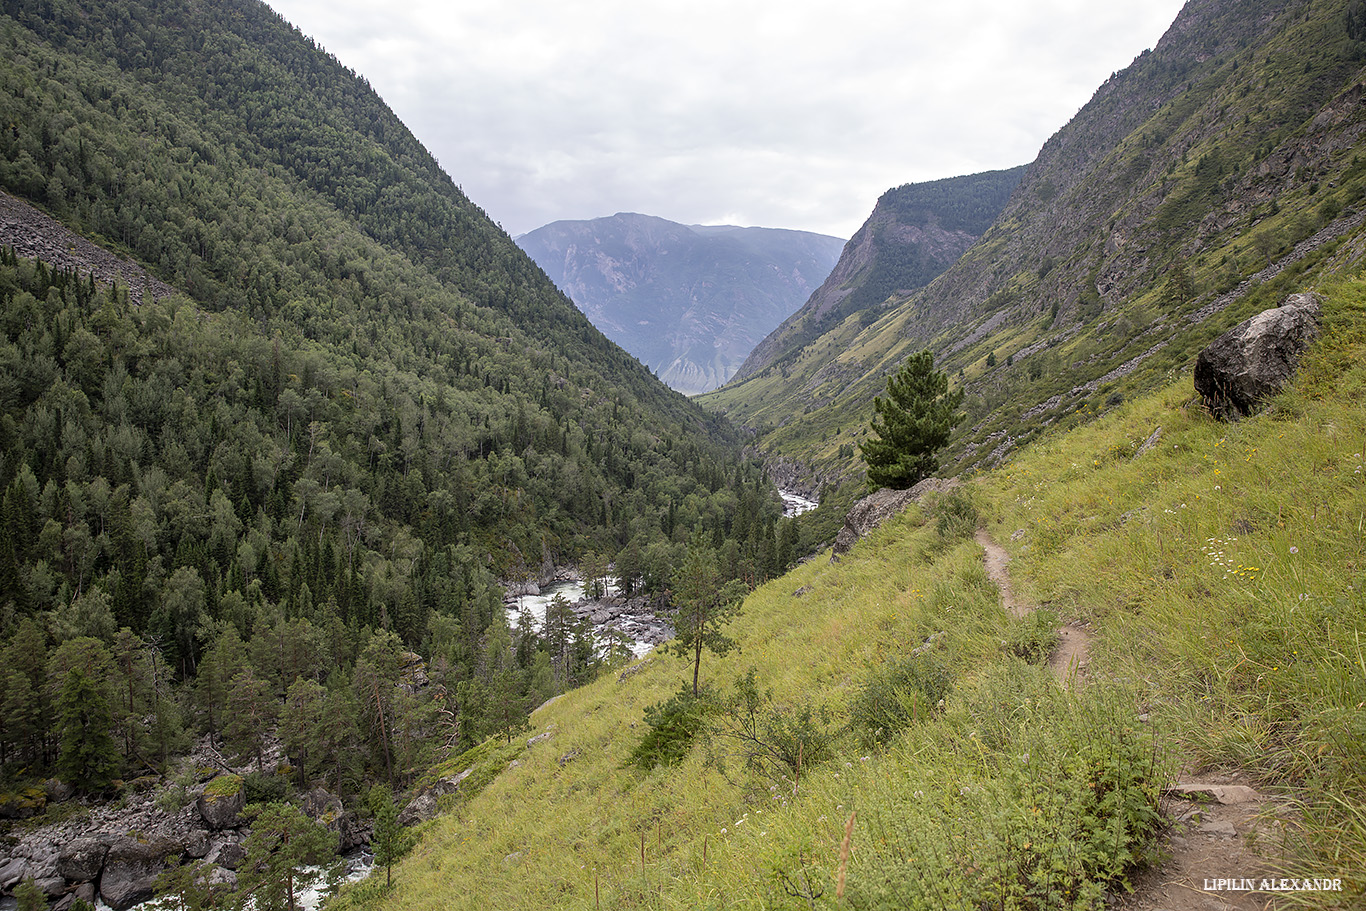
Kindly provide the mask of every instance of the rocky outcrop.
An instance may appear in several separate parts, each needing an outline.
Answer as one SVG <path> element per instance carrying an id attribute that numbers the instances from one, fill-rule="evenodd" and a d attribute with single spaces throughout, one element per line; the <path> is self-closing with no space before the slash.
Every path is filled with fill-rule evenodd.
<path id="1" fill-rule="evenodd" d="M 47 803 L 47 795 L 45 789 L 41 787 L 30 787 L 14 792 L 8 792 L 0 794 L 0 818 L 13 819 L 23 819 L 35 816 L 43 812 Z"/>
<path id="2" fill-rule="evenodd" d="M 176 841 L 160 839 L 145 843 L 128 836 L 116 841 L 110 846 L 99 875 L 99 896 L 115 911 L 122 911 L 152 896 L 156 879 L 165 868 L 168 859 L 180 856 L 185 844 Z"/>
<path id="3" fill-rule="evenodd" d="M 202 794 L 197 798 L 195 806 L 204 823 L 212 830 L 220 830 L 235 826 L 238 822 L 238 816 L 245 805 L 245 792 L 242 778 L 234 773 L 216 776 L 205 788 Z"/>
<path id="4" fill-rule="evenodd" d="M 956 261 L 989 226 L 1023 173 L 1023 167 L 898 187 L 885 192 L 863 226 L 847 243 L 826 279 L 797 310 L 756 346 L 736 372 L 735 380 L 747 379 L 812 341 L 818 335 L 853 313 L 878 309 L 889 295 L 921 288 Z"/>
<path id="5" fill-rule="evenodd" d="M 27 858 L 16 856 L 0 862 L 0 892 L 8 891 L 23 880 L 28 875 L 29 865 Z"/>
<path id="6" fill-rule="evenodd" d="M 359 824 L 354 814 L 346 809 L 340 798 L 320 787 L 314 787 L 304 797 L 302 809 L 305 814 L 328 829 L 337 836 L 339 853 L 346 853 L 368 842 L 367 833 Z"/>
<path id="7" fill-rule="evenodd" d="M 81 838 L 65 846 L 58 856 L 56 867 L 57 874 L 73 883 L 89 882 L 95 880 L 103 867 L 110 847 L 108 842 L 94 838 Z"/>
<path id="8" fill-rule="evenodd" d="M 434 818 L 440 810 L 440 797 L 458 793 L 462 782 L 473 773 L 475 767 L 471 766 L 459 774 L 442 779 L 435 784 L 418 792 L 400 814 L 398 818 L 399 824 L 405 826 L 414 825 Z"/>
<path id="9" fill-rule="evenodd" d="M 1321 333 L 1321 299 L 1315 294 L 1292 295 L 1281 307 L 1264 311 L 1217 337 L 1197 358 L 1194 373 L 1194 385 L 1211 413 L 1222 420 L 1235 420 L 1250 414 L 1279 392 L 1295 371 L 1303 353 Z"/>
<path id="10" fill-rule="evenodd" d="M 0 894 L 7 894 L 29 877 L 55 901 L 50 911 L 67 911 L 79 898 L 93 905 L 97 898 L 116 911 L 133 906 L 151 895 L 156 877 L 168 867 L 203 859 L 203 881 L 231 887 L 246 855 L 243 843 L 248 831 L 240 814 L 246 800 L 244 768 L 228 766 L 206 738 L 165 778 L 149 776 L 123 786 L 116 801 L 88 803 L 81 813 L 58 814 L 60 821 L 14 830 L 14 837 L 0 847 Z M 302 804 L 306 813 L 336 834 L 339 853 L 349 852 L 368 842 L 369 830 L 336 796 L 319 787 L 304 794 Z M 268 769 L 285 761 L 276 742 L 265 751 Z M 213 774 L 215 767 L 232 769 L 226 774 Z"/>
<path id="11" fill-rule="evenodd" d="M 909 489 L 899 490 L 883 488 L 855 503 L 848 513 L 844 524 L 837 536 L 832 555 L 832 562 L 838 562 L 840 555 L 846 553 L 862 538 L 913 503 L 919 502 L 926 494 L 948 492 L 962 485 L 955 479 L 926 478 Z"/>

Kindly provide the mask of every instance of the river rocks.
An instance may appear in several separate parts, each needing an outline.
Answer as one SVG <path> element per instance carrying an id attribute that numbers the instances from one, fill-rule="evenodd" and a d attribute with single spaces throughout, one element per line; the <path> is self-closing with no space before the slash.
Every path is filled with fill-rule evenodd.
<path id="1" fill-rule="evenodd" d="M 35 885 L 48 897 L 55 897 L 64 893 L 67 888 L 67 882 L 60 876 L 50 876 L 45 878 L 35 880 Z"/>
<path id="2" fill-rule="evenodd" d="M 88 800 L 53 822 L 14 829 L 8 842 L 0 848 L 0 893 L 8 894 L 20 883 L 30 877 L 62 907 L 70 908 L 78 896 L 93 905 L 97 897 L 113 909 L 127 908 L 150 895 L 155 879 L 166 867 L 203 858 L 207 882 L 229 883 L 245 860 L 242 807 L 245 802 L 244 780 L 240 774 L 213 774 L 209 769 L 228 766 L 205 739 L 166 777 L 146 777 L 123 789 L 117 802 Z M 340 851 L 350 851 L 367 841 L 368 832 L 334 795 L 319 787 L 303 796 L 310 813 L 336 833 Z M 266 755 L 278 757 L 280 750 L 275 743 Z"/>
<path id="3" fill-rule="evenodd" d="M 226 869 L 236 871 L 245 860 L 246 854 L 245 850 L 241 843 L 235 840 L 230 840 L 221 843 L 206 856 L 206 861 Z"/>
<path id="4" fill-rule="evenodd" d="M 196 829 L 188 834 L 185 849 L 185 855 L 192 859 L 203 859 L 211 848 L 211 844 L 207 831 Z"/>
<path id="5" fill-rule="evenodd" d="M 1222 420 L 1236 420 L 1251 413 L 1276 394 L 1296 370 L 1300 357 L 1321 332 L 1321 299 L 1317 294 L 1294 294 L 1280 307 L 1262 312 L 1217 337 L 1197 358 L 1194 371 L 1194 385 L 1212 414 Z"/>
<path id="6" fill-rule="evenodd" d="M 206 785 L 204 792 L 196 799 L 196 808 L 204 822 L 209 828 L 216 831 L 231 827 L 237 824 L 239 814 L 245 805 L 245 794 L 242 777 L 234 774 L 224 774 L 216 777 Z"/>
<path id="7" fill-rule="evenodd" d="M 959 481 L 953 479 L 926 478 L 909 489 L 895 490 L 886 488 L 880 489 L 854 504 L 848 512 L 845 522 L 836 539 L 832 555 L 832 562 L 838 562 L 839 556 L 849 551 L 854 544 L 886 521 L 929 493 L 945 493 L 960 487 Z"/>
<path id="8" fill-rule="evenodd" d="M 318 822 L 338 836 L 338 853 L 345 853 L 365 844 L 368 840 L 364 831 L 352 813 L 346 810 L 341 800 L 321 787 L 315 787 L 304 796 L 302 810 L 308 816 Z"/>
<path id="9" fill-rule="evenodd" d="M 50 911 L 70 911 L 77 901 L 82 901 L 89 905 L 94 906 L 97 898 L 97 891 L 93 883 L 83 883 L 74 888 L 52 905 Z"/>
<path id="10" fill-rule="evenodd" d="M 614 632 L 641 646 L 653 647 L 672 638 L 674 634 L 672 626 L 658 615 L 666 606 L 646 597 L 635 597 L 625 598 L 613 595 L 605 598 L 583 600 L 571 605 L 576 615 L 589 621 L 600 634 Z"/>
<path id="11" fill-rule="evenodd" d="M 90 882 L 98 877 L 109 851 L 109 843 L 95 838 L 80 838 L 64 847 L 59 854 L 56 865 L 56 873 L 72 883 Z"/>
<path id="12" fill-rule="evenodd" d="M 320 822 L 324 822 L 335 817 L 345 811 L 340 799 L 321 787 L 314 787 L 304 797 L 302 805 L 303 812 L 312 819 Z"/>
<path id="13" fill-rule="evenodd" d="M 13 857 L 0 863 L 0 892 L 7 891 L 22 881 L 27 874 L 28 868 L 27 860 L 22 857 Z"/>

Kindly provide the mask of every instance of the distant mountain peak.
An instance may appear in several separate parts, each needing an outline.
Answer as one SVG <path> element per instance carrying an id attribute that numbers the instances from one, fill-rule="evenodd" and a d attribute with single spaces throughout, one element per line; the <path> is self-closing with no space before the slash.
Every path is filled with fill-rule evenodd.
<path id="1" fill-rule="evenodd" d="M 688 395 L 712 390 L 727 381 L 755 344 L 798 307 L 831 271 L 844 241 L 804 231 L 723 225 L 684 225 L 656 216 L 621 211 L 611 216 L 581 221 L 557 221 L 515 239 L 601 331 L 651 368 L 665 383 Z"/>

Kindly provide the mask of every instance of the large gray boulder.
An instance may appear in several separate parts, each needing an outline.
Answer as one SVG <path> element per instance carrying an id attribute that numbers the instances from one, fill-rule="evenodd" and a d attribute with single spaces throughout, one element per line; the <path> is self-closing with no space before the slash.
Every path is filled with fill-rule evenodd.
<path id="1" fill-rule="evenodd" d="M 832 562 L 838 562 L 840 555 L 846 553 L 862 538 L 913 503 L 918 502 L 928 493 L 946 493 L 959 487 L 960 483 L 954 479 L 926 478 L 910 488 L 901 490 L 882 488 L 854 504 L 846 516 L 845 524 L 837 535 L 832 554 Z"/>
<path id="2" fill-rule="evenodd" d="M 1198 355 L 1194 372 L 1194 385 L 1212 414 L 1222 420 L 1236 420 L 1250 414 L 1279 392 L 1295 371 L 1304 352 L 1321 333 L 1321 299 L 1317 294 L 1307 293 L 1290 296 L 1282 306 L 1262 312 L 1222 334 Z"/>
<path id="3" fill-rule="evenodd" d="M 218 845 L 212 849 L 205 859 L 208 863 L 217 865 L 232 871 L 239 869 L 246 857 L 245 849 L 239 840 L 229 840 Z"/>
<path id="4" fill-rule="evenodd" d="M 347 811 L 339 798 L 320 787 L 315 787 L 304 796 L 303 810 L 306 815 L 323 825 L 338 837 L 338 853 L 346 853 L 364 844 L 368 841 L 364 831 L 357 821 L 353 813 Z"/>
<path id="5" fill-rule="evenodd" d="M 459 774 L 442 779 L 417 794 L 398 816 L 398 823 L 405 826 L 415 825 L 433 818 L 440 812 L 440 797 L 458 793 L 464 780 L 473 773 L 475 767 L 471 766 Z"/>
<path id="6" fill-rule="evenodd" d="M 117 840 L 110 846 L 99 882 L 100 897 L 115 911 L 122 911 L 152 896 L 155 880 L 165 867 L 167 858 L 179 855 L 185 846 L 172 840 L 158 840 L 144 843 L 128 836 Z"/>
<path id="7" fill-rule="evenodd" d="M 245 806 L 245 791 L 242 778 L 234 774 L 224 774 L 216 777 L 206 785 L 204 791 L 196 800 L 196 807 L 205 824 L 212 830 L 220 830 L 238 825 L 239 821 L 238 815 Z"/>
<path id="8" fill-rule="evenodd" d="M 30 875 L 26 859 L 21 857 L 14 857 L 0 860 L 0 892 L 4 892 L 21 882 L 26 875 Z"/>
<path id="9" fill-rule="evenodd" d="M 109 843 L 93 838 L 79 838 L 62 848 L 56 863 L 56 872 L 66 880 L 72 883 L 90 882 L 98 878 L 109 849 Z"/>

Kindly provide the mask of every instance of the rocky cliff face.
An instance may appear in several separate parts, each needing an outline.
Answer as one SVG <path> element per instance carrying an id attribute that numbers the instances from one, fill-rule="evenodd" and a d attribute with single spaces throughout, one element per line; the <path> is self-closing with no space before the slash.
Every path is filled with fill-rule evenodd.
<path id="1" fill-rule="evenodd" d="M 898 187 L 883 194 L 867 221 L 845 246 L 832 272 L 803 306 L 757 346 L 735 374 L 740 381 L 779 361 L 792 359 L 807 344 L 853 313 L 866 313 L 869 322 L 878 315 L 888 297 L 905 295 L 927 284 L 956 261 L 991 224 L 1023 172 L 1021 168 Z"/>
<path id="2" fill-rule="evenodd" d="M 802 303 L 829 273 L 843 244 L 840 239 L 800 231 L 722 226 L 686 226 L 651 216 L 623 213 L 604 219 L 556 222 L 519 237 L 516 241 L 606 335 L 645 363 L 668 385 L 688 395 L 710 390 L 726 382 L 756 343 Z"/>

